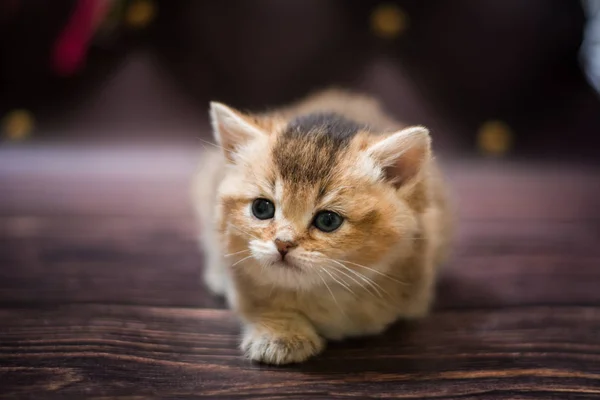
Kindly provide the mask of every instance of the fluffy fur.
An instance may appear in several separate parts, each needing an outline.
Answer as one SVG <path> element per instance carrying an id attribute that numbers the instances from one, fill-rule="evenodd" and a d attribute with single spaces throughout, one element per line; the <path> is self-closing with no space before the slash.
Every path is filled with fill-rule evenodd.
<path id="1" fill-rule="evenodd" d="M 422 317 L 431 306 L 437 265 L 445 254 L 450 236 L 450 213 L 447 207 L 442 182 L 431 154 L 429 133 L 424 127 L 405 127 L 386 116 L 374 99 L 341 91 L 328 91 L 313 96 L 297 104 L 268 113 L 252 115 L 245 114 L 218 103 L 212 103 L 210 111 L 215 138 L 220 148 L 204 152 L 194 183 L 194 201 L 201 225 L 201 244 L 206 257 L 205 282 L 212 291 L 226 296 L 230 305 L 240 316 L 244 326 L 241 348 L 249 359 L 274 364 L 300 362 L 323 351 L 327 339 L 337 340 L 352 336 L 378 334 L 398 318 Z M 326 234 L 312 225 L 315 215 L 322 210 L 334 211 L 345 219 L 339 229 Z M 268 199 L 276 206 L 273 219 L 261 220 L 252 215 L 251 206 L 256 197 Z M 294 245 L 283 260 L 275 244 L 276 239 Z"/>

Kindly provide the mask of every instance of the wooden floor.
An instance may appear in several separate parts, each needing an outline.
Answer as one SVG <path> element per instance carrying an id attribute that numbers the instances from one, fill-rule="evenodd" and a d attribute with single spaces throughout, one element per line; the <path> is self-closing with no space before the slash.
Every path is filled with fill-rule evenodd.
<path id="1" fill-rule="evenodd" d="M 572 165 L 545 165 L 477 161 L 445 163 L 460 205 L 460 232 L 453 260 L 443 269 L 435 311 L 428 319 L 410 324 L 400 323 L 383 336 L 332 344 L 323 355 L 303 365 L 275 368 L 244 361 L 237 349 L 239 327 L 233 315 L 225 309 L 222 301 L 209 296 L 200 281 L 202 265 L 188 199 L 187 182 L 196 162 L 196 147 L 170 146 L 140 148 L 78 147 L 57 144 L 0 148 L 0 397 L 11 398 L 250 398 L 281 398 L 526 399 L 571 399 L 600 398 L 600 184 L 598 169 Z"/>

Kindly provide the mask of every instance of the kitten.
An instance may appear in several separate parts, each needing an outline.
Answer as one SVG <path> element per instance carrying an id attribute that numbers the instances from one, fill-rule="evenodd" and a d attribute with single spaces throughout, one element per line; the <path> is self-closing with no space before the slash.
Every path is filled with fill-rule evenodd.
<path id="1" fill-rule="evenodd" d="M 298 104 L 263 114 L 247 115 L 219 103 L 211 103 L 210 112 L 215 138 L 221 149 L 205 152 L 194 182 L 194 201 L 201 224 L 201 243 L 206 256 L 205 282 L 212 291 L 225 296 L 244 324 L 241 348 L 250 359 L 272 364 L 301 362 L 323 351 L 327 339 L 336 340 L 354 336 L 378 334 L 397 319 L 420 317 L 426 314 L 432 301 L 437 264 L 442 260 L 450 238 L 450 216 L 440 176 L 432 157 L 428 129 L 419 126 L 405 127 L 385 116 L 376 101 L 364 96 L 331 90 L 312 96 Z"/>

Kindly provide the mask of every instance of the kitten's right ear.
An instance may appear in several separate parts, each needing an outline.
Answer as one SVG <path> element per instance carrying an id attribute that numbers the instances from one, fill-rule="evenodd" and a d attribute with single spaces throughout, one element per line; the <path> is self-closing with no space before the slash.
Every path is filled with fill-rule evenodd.
<path id="1" fill-rule="evenodd" d="M 244 115 L 221 103 L 215 102 L 210 102 L 210 115 L 214 138 L 218 144 L 222 147 L 228 160 L 232 162 L 232 153 L 236 151 L 239 147 L 252 140 L 266 135 L 267 134 L 254 124 Z"/>
<path id="2" fill-rule="evenodd" d="M 413 126 L 388 135 L 367 149 L 367 153 L 378 165 L 382 167 L 385 178 L 397 188 L 417 176 L 421 170 L 423 165 L 431 156 L 431 152 L 430 145 L 431 141 L 428 129 L 421 126 Z"/>

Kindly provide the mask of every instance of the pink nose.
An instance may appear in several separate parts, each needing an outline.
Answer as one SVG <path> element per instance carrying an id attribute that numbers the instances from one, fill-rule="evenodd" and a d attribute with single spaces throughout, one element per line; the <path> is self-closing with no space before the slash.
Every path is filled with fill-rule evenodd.
<path id="1" fill-rule="evenodd" d="M 289 251 L 291 249 L 297 246 L 297 244 L 293 242 L 289 241 L 284 241 L 277 239 L 274 240 L 275 244 L 278 250 L 282 257 L 283 258 Z"/>

